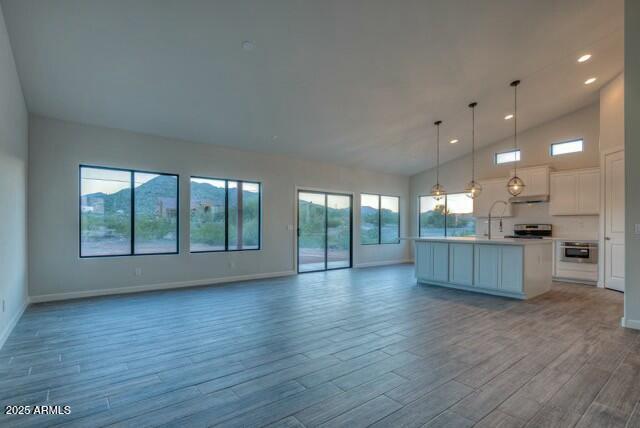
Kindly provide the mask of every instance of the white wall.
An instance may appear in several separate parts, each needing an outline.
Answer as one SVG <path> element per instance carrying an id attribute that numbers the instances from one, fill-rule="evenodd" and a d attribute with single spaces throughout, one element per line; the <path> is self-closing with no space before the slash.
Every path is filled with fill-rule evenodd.
<path id="1" fill-rule="evenodd" d="M 549 122 L 520 133 L 518 137 L 518 145 L 521 150 L 521 160 L 517 167 L 541 165 L 551 165 L 554 170 L 563 170 L 599 166 L 599 107 L 597 103 Z M 571 237 L 587 239 L 598 239 L 598 216 L 549 216 L 547 204 L 513 206 L 514 217 L 505 220 L 504 229 L 506 234 L 511 234 L 514 224 L 530 222 L 554 224 L 554 235 L 561 237 Z M 494 165 L 494 153 L 507 150 L 513 147 L 513 139 L 507 139 L 482 148 L 476 152 L 476 170 L 478 179 L 507 177 L 513 165 L 502 166 Z M 471 177 L 471 154 L 441 165 L 440 170 L 440 181 L 449 193 L 462 192 Z M 417 199 L 419 195 L 427 195 L 435 181 L 435 168 L 411 177 L 411 225 L 413 234 L 417 236 Z M 568 140 L 575 138 L 584 138 L 584 152 L 552 158 L 549 154 L 549 145 L 554 142 Z M 483 221 L 478 221 L 477 232 L 482 233 L 487 223 Z"/>
<path id="2" fill-rule="evenodd" d="M 640 329 L 640 262 L 640 241 L 639 237 L 634 231 L 635 224 L 640 224 L 640 170 L 638 166 L 640 162 L 640 54 L 640 3 L 636 0 L 625 0 L 625 7 L 625 141 L 625 219 L 626 223 L 625 242 L 625 325 Z"/>
<path id="3" fill-rule="evenodd" d="M 0 308 L 0 348 L 24 309 L 27 301 L 27 238 L 26 221 L 27 211 L 26 207 L 27 171 L 27 147 L 28 117 L 1 9 L 0 10 L 0 219 L 0 299 L 4 300 L 4 311 Z"/>
<path id="4" fill-rule="evenodd" d="M 401 196 L 401 236 L 407 235 L 409 178 L 301 160 L 283 156 L 259 154 L 104 128 L 83 125 L 35 116 L 30 117 L 30 176 L 29 189 L 30 217 L 30 295 L 37 300 L 46 295 L 69 293 L 80 295 L 106 289 L 189 282 L 205 283 L 224 278 L 266 274 L 291 273 L 294 269 L 294 232 L 287 227 L 294 224 L 295 186 L 354 193 L 354 226 L 358 226 L 359 192 L 371 192 Z M 179 255 L 78 259 L 78 167 L 81 163 L 176 173 L 180 175 L 181 222 Z M 263 182 L 263 250 L 257 251 L 222 253 L 190 254 L 188 250 L 189 186 L 188 179 L 190 175 L 257 180 Z M 359 246 L 358 227 L 354 227 L 354 265 L 405 260 L 409 257 L 408 244 L 373 246 Z M 134 273 L 136 267 L 142 268 L 143 275 L 137 278 Z"/>
<path id="5" fill-rule="evenodd" d="M 600 92 L 600 150 L 603 151 L 619 148 L 624 146 L 624 72 L 602 88 Z"/>

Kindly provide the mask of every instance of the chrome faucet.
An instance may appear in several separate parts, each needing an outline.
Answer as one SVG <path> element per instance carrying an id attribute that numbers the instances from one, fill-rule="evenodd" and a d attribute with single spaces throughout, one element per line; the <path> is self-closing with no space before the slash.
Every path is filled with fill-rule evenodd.
<path id="1" fill-rule="evenodd" d="M 506 201 L 500 200 L 496 200 L 491 206 L 488 215 L 488 237 L 489 241 L 491 238 L 491 234 L 492 212 L 494 208 L 497 204 L 501 203 L 504 205 L 503 210 L 500 216 L 499 225 L 499 232 L 503 232 L 503 219 L 504 213 L 508 205 Z"/>

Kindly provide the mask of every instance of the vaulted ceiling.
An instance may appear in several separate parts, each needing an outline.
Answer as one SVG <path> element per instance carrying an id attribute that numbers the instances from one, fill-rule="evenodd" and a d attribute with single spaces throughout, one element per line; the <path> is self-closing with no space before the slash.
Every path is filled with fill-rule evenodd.
<path id="1" fill-rule="evenodd" d="M 186 0 L 1 0 L 1 4 L 29 111 L 55 118 L 261 152 L 275 153 L 411 175 L 435 165 L 435 119 L 442 119 L 442 160 L 454 159 L 470 151 L 470 114 L 466 104 L 477 100 L 477 132 L 480 146 L 510 136 L 513 124 L 503 119 L 512 109 L 511 79 L 521 78 L 519 122 L 524 130 L 597 101 L 599 88 L 623 70 L 623 0 L 228 0 L 224 1 Z M 580 65 L 575 59 L 586 51 L 593 54 L 592 60 Z M 599 79 L 592 85 L 583 84 L 591 75 Z M 452 137 L 461 140 L 457 145 L 447 143 Z"/>

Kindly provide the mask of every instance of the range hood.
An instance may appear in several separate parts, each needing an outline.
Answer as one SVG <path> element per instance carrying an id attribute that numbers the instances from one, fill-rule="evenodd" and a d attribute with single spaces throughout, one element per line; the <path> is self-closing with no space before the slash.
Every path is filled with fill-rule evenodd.
<path id="1" fill-rule="evenodd" d="M 541 194 L 539 195 L 517 196 L 509 198 L 509 203 L 514 204 L 527 204 L 540 203 L 549 202 L 549 194 Z"/>

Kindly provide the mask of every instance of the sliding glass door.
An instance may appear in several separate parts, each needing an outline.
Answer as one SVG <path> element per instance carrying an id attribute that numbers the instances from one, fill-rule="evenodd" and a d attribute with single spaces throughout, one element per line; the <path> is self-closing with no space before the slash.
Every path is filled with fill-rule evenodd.
<path id="1" fill-rule="evenodd" d="M 347 268 L 351 267 L 352 261 L 352 195 L 307 191 L 298 191 L 298 272 L 308 272 Z"/>

